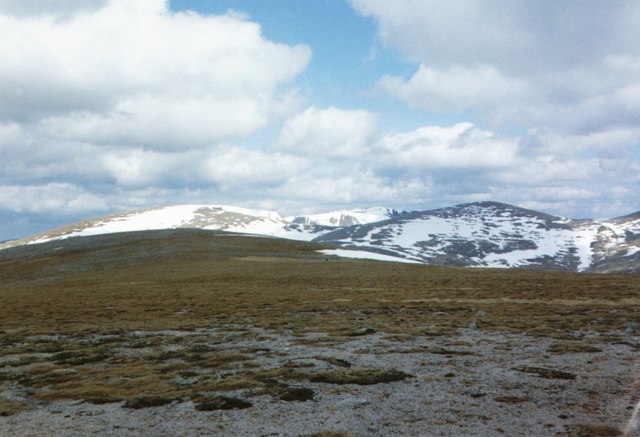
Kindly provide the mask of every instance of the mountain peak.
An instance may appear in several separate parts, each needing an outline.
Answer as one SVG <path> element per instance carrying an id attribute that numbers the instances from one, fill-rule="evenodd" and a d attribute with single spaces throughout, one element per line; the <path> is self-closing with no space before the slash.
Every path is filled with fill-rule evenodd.
<path id="1" fill-rule="evenodd" d="M 72 237 L 135 231 L 193 228 L 251 234 L 325 243 L 352 250 L 351 255 L 439 265 L 482 267 L 513 267 L 575 271 L 640 272 L 640 212 L 610 220 L 571 220 L 500 202 L 483 201 L 457 205 L 445 208 L 407 213 L 381 207 L 338 210 L 327 213 L 282 217 L 277 212 L 220 205 L 176 205 L 117 214 L 76 223 L 25 239 L 0 244 L 0 249 L 19 245 L 38 243 Z"/>
<path id="2" fill-rule="evenodd" d="M 294 223 L 306 225 L 314 225 L 336 227 L 344 227 L 371 223 L 386 220 L 398 214 L 397 211 L 383 207 L 371 207 L 364 208 L 340 210 L 324 213 L 288 217 L 287 219 Z"/>

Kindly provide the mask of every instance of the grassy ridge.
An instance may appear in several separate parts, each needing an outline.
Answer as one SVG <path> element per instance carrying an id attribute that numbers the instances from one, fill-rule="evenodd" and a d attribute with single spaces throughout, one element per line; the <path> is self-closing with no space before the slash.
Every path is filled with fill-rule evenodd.
<path id="1" fill-rule="evenodd" d="M 86 330 L 193 328 L 250 318 L 256 326 L 275 327 L 291 323 L 303 330 L 326 330 L 328 318 L 334 330 L 346 323 L 351 329 L 357 321 L 356 313 L 367 313 L 366 324 L 392 331 L 465 326 L 473 313 L 480 309 L 487 313 L 479 322 L 484 328 L 559 333 L 589 324 L 595 330 L 618 329 L 639 315 L 634 311 L 640 307 L 640 282 L 637 276 L 574 274 L 516 270 L 459 269 L 331 258 L 328 263 L 313 244 L 266 238 L 257 238 L 201 231 L 181 230 L 83 238 L 0 252 L 0 315 L 4 330 L 41 333 Z M 446 311 L 449 317 L 432 316 L 439 311 Z"/>
<path id="2" fill-rule="evenodd" d="M 290 397 L 287 387 L 273 383 L 274 378 L 313 378 L 291 369 L 261 369 L 250 362 L 255 350 L 223 351 L 210 337 L 183 339 L 176 335 L 148 334 L 152 331 L 193 331 L 199 328 L 220 328 L 230 336 L 251 336 L 250 329 L 262 328 L 275 332 L 289 331 L 304 344 L 345 342 L 365 327 L 402 337 L 445 334 L 472 325 L 478 329 L 520 332 L 570 341 L 573 331 L 588 330 L 610 335 L 612 340 L 631 323 L 640 323 L 640 282 L 637 276 L 574 274 L 518 270 L 461 269 L 333 258 L 328 260 L 316 251 L 322 247 L 309 243 L 190 230 L 174 230 L 87 237 L 0 251 L 0 346 L 3 355 L 17 357 L 0 368 L 0 383 L 14 381 L 34 389 L 40 399 L 88 399 L 94 402 L 116 401 L 160 403 L 182 397 L 200 398 L 202 394 L 248 388 Z M 188 379 L 203 369 L 217 370 L 238 369 L 230 378 L 205 377 L 190 385 L 175 383 L 176 378 Z M 6 404 L 0 410 L 12 415 L 18 407 Z M 318 338 L 304 335 L 317 332 L 329 334 Z M 201 399 L 206 406 L 224 401 Z M 141 355 L 128 352 L 132 350 L 149 351 Z M 559 343 L 559 349 L 576 347 Z"/>

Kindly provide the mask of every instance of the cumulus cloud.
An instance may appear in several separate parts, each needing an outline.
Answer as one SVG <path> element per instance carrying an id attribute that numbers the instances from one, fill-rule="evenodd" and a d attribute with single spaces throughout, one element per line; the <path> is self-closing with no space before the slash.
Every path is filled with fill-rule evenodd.
<path id="1" fill-rule="evenodd" d="M 58 117 L 48 117 L 41 122 L 41 130 L 53 138 L 62 138 L 77 141 L 90 141 L 94 143 L 107 145 L 116 143 L 143 146 L 161 150 L 181 150 L 206 146 L 218 141 L 235 136 L 245 136 L 268 124 L 269 102 L 260 102 L 258 98 L 245 98 L 228 101 L 205 97 L 182 97 L 175 100 L 158 96 L 141 96 L 134 99 L 118 103 L 111 114 L 106 115 L 84 112 Z"/>
<path id="2" fill-rule="evenodd" d="M 166 0 L 0 0 L 0 215 L 11 216 L 16 212 L 81 216 L 164 204 L 208 202 L 277 209 L 284 214 L 344 207 L 379 205 L 420 209 L 470 201 L 495 199 L 568 215 L 574 212 L 630 211 L 635 192 L 627 187 L 640 182 L 639 146 L 640 88 L 639 4 L 631 0 L 609 2 L 497 1 L 350 0 L 355 11 L 376 21 L 379 37 L 363 70 L 370 79 L 351 102 L 371 103 L 371 108 L 338 107 L 336 102 L 312 101 L 324 91 L 312 87 L 313 71 L 303 75 L 311 60 L 310 46 L 272 42 L 248 15 L 235 12 L 216 15 L 172 11 Z M 331 75 L 342 66 L 322 65 Z M 406 65 L 389 60 L 399 54 Z"/>
<path id="3" fill-rule="evenodd" d="M 445 2 L 426 2 L 418 0 L 349 0 L 358 13 L 376 20 L 380 43 L 416 65 L 410 75 L 386 74 L 378 79 L 375 88 L 413 108 L 456 119 L 464 117 L 478 126 L 490 126 L 489 130 L 462 124 L 451 127 L 425 127 L 384 137 L 380 143 L 384 158 L 379 169 L 392 175 L 430 173 L 439 201 L 497 199 L 567 214 L 592 209 L 596 213 L 616 209 L 629 210 L 634 203 L 628 191 L 618 189 L 638 179 L 637 164 L 640 141 L 639 120 L 640 31 L 636 23 L 640 16 L 640 5 L 632 0 L 603 3 L 574 0 L 555 2 L 453 0 Z M 466 129 L 476 137 L 460 135 Z M 625 195 L 629 206 L 622 206 Z"/>
<path id="4" fill-rule="evenodd" d="M 411 106 L 420 106 L 437 111 L 463 111 L 469 109 L 481 109 L 489 105 L 495 105 L 509 100 L 521 98 L 529 92 L 527 84 L 504 77 L 496 68 L 487 66 L 472 68 L 453 67 L 445 71 L 435 70 L 421 65 L 416 73 L 408 81 L 396 76 L 384 76 L 378 83 L 378 87 L 384 91 L 399 98 Z"/>
<path id="5" fill-rule="evenodd" d="M 185 168 L 189 168 L 192 161 L 188 154 L 162 153 L 141 149 L 114 149 L 99 155 L 99 161 L 96 170 L 107 175 L 116 181 L 118 185 L 126 187 L 137 187 L 170 182 L 180 176 L 174 173 Z"/>
<path id="6" fill-rule="evenodd" d="M 31 17 L 0 15 L 0 27 L 3 31 L 0 53 L 3 63 L 0 73 L 0 120 L 19 122 L 41 122 L 58 134 L 76 140 L 103 142 L 127 141 L 177 148 L 210 142 L 236 135 L 245 135 L 265 126 L 272 118 L 280 115 L 279 100 L 291 101 L 278 90 L 306 68 L 310 58 L 310 49 L 305 46 L 289 46 L 268 41 L 262 36 L 259 24 L 242 20 L 235 15 L 211 16 L 170 12 L 164 0 L 111 0 L 98 9 L 76 14 L 67 20 L 61 21 L 50 15 Z"/>
<path id="7" fill-rule="evenodd" d="M 297 199 L 306 205 L 313 203 L 327 203 L 335 206 L 340 205 L 349 207 L 357 202 L 361 205 L 370 205 L 382 203 L 386 205 L 397 202 L 400 197 L 405 205 L 423 204 L 425 198 L 428 198 L 431 193 L 431 185 L 429 179 L 412 178 L 392 180 L 364 168 L 360 168 L 345 174 L 324 175 L 320 174 L 304 174 L 289 179 L 274 195 L 292 199 Z"/>
<path id="8" fill-rule="evenodd" d="M 293 153 L 320 157 L 343 158 L 354 158 L 365 152 L 371 141 L 376 128 L 376 115 L 364 110 L 345 110 L 333 107 L 322 109 L 311 107 L 302 112 L 293 116 L 285 122 L 275 143 L 276 147 Z"/>
<path id="9" fill-rule="evenodd" d="M 32 0 L 28 1 L 20 0 L 0 0 L 0 13 L 9 14 L 19 16 L 35 16 L 50 15 L 58 17 L 65 17 L 75 12 L 84 11 L 89 11 L 97 9 L 105 4 L 107 0 Z"/>
<path id="10" fill-rule="evenodd" d="M 460 123 L 450 127 L 428 126 L 406 133 L 391 134 L 382 138 L 379 146 L 382 152 L 381 165 L 416 171 L 422 171 L 428 169 L 458 169 L 503 168 L 516 164 L 518 152 L 518 144 L 511 139 L 501 139 L 495 133 L 478 129 L 470 123 Z"/>
<path id="11" fill-rule="evenodd" d="M 59 183 L 50 183 L 43 185 L 0 185 L 0 203 L 6 209 L 18 212 L 54 213 L 72 214 L 89 210 L 107 210 L 107 204 L 104 199 L 73 184 Z"/>
<path id="12" fill-rule="evenodd" d="M 208 158 L 204 162 L 202 168 L 205 177 L 216 184 L 223 191 L 236 187 L 246 190 L 250 188 L 270 186 L 284 182 L 293 176 L 309 168 L 311 162 L 306 159 L 290 155 L 275 153 L 266 153 L 262 151 L 227 146 L 218 148 L 208 154 Z"/>
<path id="13" fill-rule="evenodd" d="M 3 185 L 0 189 L 3 210 L 42 213 L 79 214 L 173 202 L 214 200 L 220 189 L 280 180 L 308 164 L 303 158 L 244 149 L 240 146 L 220 146 L 227 140 L 238 142 L 300 110 L 302 101 L 293 82 L 310 62 L 311 49 L 304 45 L 288 45 L 269 41 L 262 33 L 260 25 L 239 14 L 203 15 L 192 12 L 172 12 L 166 0 L 60 0 L 23 2 L 0 0 L 0 148 L 0 174 Z"/>
<path id="14" fill-rule="evenodd" d="M 640 17 L 640 7 L 633 0 L 623 0 L 605 4 L 573 0 L 560 2 L 515 0 L 508 3 L 492 0 L 479 3 L 472 0 L 456 0 L 445 2 L 425 2 L 417 0 L 383 0 L 379 1 L 351 0 L 353 6 L 360 14 L 376 18 L 382 43 L 398 50 L 408 59 L 419 65 L 412 77 L 386 76 L 379 81 L 379 88 L 408 104 L 440 112 L 474 110 L 478 117 L 500 123 L 516 123 L 526 128 L 547 126 L 561 133 L 584 133 L 635 122 L 640 117 L 637 72 L 640 55 L 640 32 L 634 18 Z"/>
<path id="15" fill-rule="evenodd" d="M 489 0 L 480 3 L 472 0 L 460 0 L 425 2 L 420 0 L 383 0 L 372 2 L 365 0 L 351 0 L 352 6 L 361 14 L 372 17 L 377 21 L 382 41 L 397 48 L 409 59 L 440 68 L 459 64 L 472 65 L 493 65 L 510 74 L 540 74 L 582 66 L 590 66 L 611 54 L 638 54 L 640 50 L 635 42 L 638 31 L 635 20 L 640 14 L 638 4 L 632 0 L 620 0 L 607 4 L 569 0 L 561 2 L 546 0 L 535 2 L 516 0 L 506 3 L 500 0 Z"/>

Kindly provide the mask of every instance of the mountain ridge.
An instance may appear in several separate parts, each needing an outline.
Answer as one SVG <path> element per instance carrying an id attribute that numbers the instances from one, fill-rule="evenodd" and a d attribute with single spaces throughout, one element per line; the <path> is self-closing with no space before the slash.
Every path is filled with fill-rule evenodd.
<path id="1" fill-rule="evenodd" d="M 34 244 L 65 238 L 121 232 L 183 228 L 214 230 L 315 242 L 332 245 L 340 249 L 327 254 L 343 255 L 350 249 L 349 256 L 383 259 L 439 265 L 467 267 L 520 268 L 570 271 L 585 271 L 627 273 L 640 273 L 640 211 L 612 219 L 571 219 L 495 201 L 466 203 L 432 210 L 402 212 L 384 207 L 345 209 L 324 213 L 283 217 L 275 211 L 259 210 L 223 205 L 179 205 L 146 209 L 96 218 L 72 224 L 23 239 L 0 243 L 0 249 L 27 244 Z"/>

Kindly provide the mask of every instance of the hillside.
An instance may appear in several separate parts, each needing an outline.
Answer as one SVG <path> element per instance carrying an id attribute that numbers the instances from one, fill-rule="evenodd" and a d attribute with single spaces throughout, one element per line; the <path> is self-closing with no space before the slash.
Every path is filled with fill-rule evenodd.
<path id="1" fill-rule="evenodd" d="M 609 220 L 572 220 L 495 202 L 480 202 L 429 211 L 416 212 L 381 222 L 338 229 L 318 237 L 314 241 L 337 245 L 346 248 L 376 252 L 435 265 L 505 268 L 514 267 L 566 271 L 618 272 L 623 273 L 640 272 L 640 214 Z"/>
<path id="2" fill-rule="evenodd" d="M 493 435 L 527 436 L 568 435 L 617 435 L 633 429 L 637 362 L 640 282 L 636 276 L 577 274 L 509 269 L 462 269 L 324 257 L 317 243 L 189 229 L 176 229 L 86 236 L 0 250 L 0 435 L 56 435 L 141 436 L 208 435 L 354 436 Z"/>
<path id="3" fill-rule="evenodd" d="M 182 205 L 137 211 L 85 221 L 20 240 L 0 244 L 0 249 L 18 245 L 40 243 L 64 238 L 124 232 L 183 228 L 227 231 L 330 244 L 341 249 L 329 253 L 343 256 L 364 257 L 447 266 L 541 269 L 546 270 L 618 273 L 640 273 L 640 213 L 607 220 L 572 220 L 497 202 L 477 202 L 429 211 L 400 212 L 386 208 L 371 208 L 335 211 L 321 214 L 303 215 L 282 218 L 277 212 L 216 205 Z"/>

